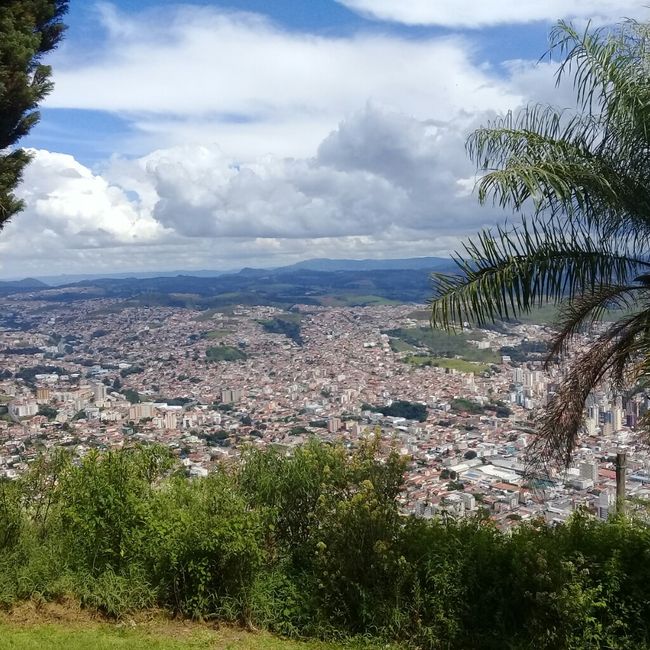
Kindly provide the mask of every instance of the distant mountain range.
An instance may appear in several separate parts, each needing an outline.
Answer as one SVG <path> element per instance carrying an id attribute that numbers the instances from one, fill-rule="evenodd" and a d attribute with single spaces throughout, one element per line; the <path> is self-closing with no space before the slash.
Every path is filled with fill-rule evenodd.
<path id="1" fill-rule="evenodd" d="M 251 269 L 255 272 L 264 271 L 282 272 L 305 269 L 325 272 L 355 270 L 420 270 L 437 271 L 450 269 L 453 265 L 448 258 L 428 257 L 393 259 L 365 259 L 361 260 L 345 259 L 314 258 L 283 267 L 258 269 Z M 39 276 L 35 279 L 0 282 L 0 292 L 3 285 L 10 285 L 17 288 L 19 283 L 32 283 L 39 282 L 52 287 L 62 286 L 89 280 L 112 279 L 145 279 L 181 276 L 207 278 L 235 274 L 239 272 L 251 272 L 250 268 L 238 270 L 183 270 L 161 271 L 140 271 L 97 274 L 66 274 L 54 276 Z"/>
<path id="2" fill-rule="evenodd" d="M 92 277 L 63 284 L 54 282 L 50 285 L 35 279 L 0 283 L 0 295 L 15 293 L 27 293 L 26 298 L 65 303 L 96 298 L 112 298 L 121 299 L 135 305 L 161 305 L 204 309 L 219 308 L 236 304 L 290 306 L 296 304 L 331 305 L 368 305 L 424 302 L 432 296 L 431 272 L 454 272 L 455 264 L 447 258 L 425 258 L 378 260 L 346 260 L 316 259 L 274 269 L 245 268 L 236 273 L 213 271 L 148 274 L 141 278 L 134 274 L 116 274 L 110 277 Z"/>
<path id="3" fill-rule="evenodd" d="M 39 290 L 49 288 L 49 285 L 37 279 L 31 278 L 25 278 L 25 279 L 13 281 L 0 281 L 0 295 L 6 295 L 15 293 Z"/>
<path id="4" fill-rule="evenodd" d="M 199 277 L 215 277 L 230 273 L 235 273 L 238 271 L 198 270 L 189 271 L 183 270 L 175 270 L 173 271 L 140 271 L 116 273 L 92 274 L 65 274 L 54 276 L 39 276 L 37 280 L 51 287 L 55 287 L 67 285 L 83 281 L 91 280 L 112 279 L 140 279 L 164 277 L 188 276 Z"/>

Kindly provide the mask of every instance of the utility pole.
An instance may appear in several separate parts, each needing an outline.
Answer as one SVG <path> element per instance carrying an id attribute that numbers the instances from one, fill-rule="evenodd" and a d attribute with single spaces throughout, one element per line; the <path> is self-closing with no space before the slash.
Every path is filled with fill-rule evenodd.
<path id="1" fill-rule="evenodd" d="M 626 491 L 625 487 L 626 481 L 626 452 L 618 452 L 616 456 L 616 510 L 617 514 L 625 514 L 625 497 Z"/>

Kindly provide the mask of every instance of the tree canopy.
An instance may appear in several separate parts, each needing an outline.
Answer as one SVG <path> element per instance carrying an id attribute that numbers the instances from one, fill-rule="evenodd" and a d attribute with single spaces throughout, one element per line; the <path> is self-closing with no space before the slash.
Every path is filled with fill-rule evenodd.
<path id="1" fill-rule="evenodd" d="M 607 311 L 615 310 L 616 319 L 571 366 L 560 389 L 550 401 L 533 451 L 537 460 L 569 462 L 582 424 L 585 401 L 593 388 L 605 378 L 620 386 L 650 373 L 650 255 L 650 78 L 649 25 L 628 21 L 613 28 L 580 32 L 561 21 L 552 33 L 550 55 L 560 54 L 557 82 L 567 77 L 573 82 L 577 102 L 574 111 L 549 106 L 531 105 L 516 114 L 510 113 L 477 130 L 468 140 L 468 153 L 479 169 L 478 195 L 481 203 L 491 202 L 526 214 L 520 226 L 483 231 L 456 256 L 458 275 L 437 275 L 431 322 L 449 329 L 466 320 L 479 325 L 524 314 L 547 301 L 561 303 L 558 332 L 547 361 L 561 357 L 574 335 L 592 325 Z"/>
<path id="2" fill-rule="evenodd" d="M 30 158 L 26 151 L 14 148 L 20 139 L 24 137 L 39 120 L 38 105 L 52 89 L 51 68 L 41 62 L 43 56 L 55 48 L 61 40 L 65 27 L 61 20 L 68 8 L 68 0 L 7 0 L 0 7 L 0 228 L 23 207 L 22 202 L 15 197 L 14 191 Z"/>

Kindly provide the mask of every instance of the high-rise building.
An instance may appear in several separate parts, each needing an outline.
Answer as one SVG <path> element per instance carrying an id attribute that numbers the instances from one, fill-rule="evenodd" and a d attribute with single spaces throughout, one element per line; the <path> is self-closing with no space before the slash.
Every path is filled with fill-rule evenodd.
<path id="1" fill-rule="evenodd" d="M 163 418 L 164 429 L 177 429 L 177 417 L 176 413 L 172 412 L 166 412 Z"/>
<path id="2" fill-rule="evenodd" d="M 34 400 L 15 400 L 8 405 L 8 412 L 10 416 L 17 419 L 34 416 L 38 413 L 38 403 Z"/>
<path id="3" fill-rule="evenodd" d="M 134 421 L 154 416 L 154 404 L 149 402 L 145 403 L 135 404 L 129 408 L 129 419 Z"/>
<path id="4" fill-rule="evenodd" d="M 603 519 L 607 519 L 610 514 L 614 513 L 615 509 L 615 505 L 616 501 L 615 496 L 611 491 L 607 490 L 601 492 L 599 497 L 598 508 L 598 514 L 599 518 Z"/>
<path id="5" fill-rule="evenodd" d="M 105 400 L 107 396 L 107 388 L 102 382 L 98 382 L 93 385 L 93 394 L 95 402 L 101 402 Z"/>
<path id="6" fill-rule="evenodd" d="M 340 418 L 333 416 L 329 418 L 328 425 L 328 432 L 332 433 L 336 433 L 341 427 L 341 422 Z"/>
<path id="7" fill-rule="evenodd" d="M 36 399 L 38 403 L 45 403 L 49 402 L 51 395 L 50 389 L 46 387 L 38 387 L 36 390 Z"/>
<path id="8" fill-rule="evenodd" d="M 221 402 L 225 404 L 230 404 L 238 402 L 242 399 L 243 394 L 242 390 L 238 389 L 222 389 L 221 394 Z"/>

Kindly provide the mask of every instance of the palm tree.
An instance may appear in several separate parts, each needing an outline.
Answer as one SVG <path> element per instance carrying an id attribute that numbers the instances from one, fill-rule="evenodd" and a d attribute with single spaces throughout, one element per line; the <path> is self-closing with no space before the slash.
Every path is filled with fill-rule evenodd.
<path id="1" fill-rule="evenodd" d="M 577 30 L 561 21 L 551 34 L 551 53 L 559 52 L 563 61 L 557 73 L 558 82 L 566 76 L 572 79 L 577 101 L 576 110 L 567 111 L 548 106 L 530 106 L 515 115 L 508 114 L 479 129 L 468 139 L 468 152 L 482 174 L 478 184 L 478 200 L 529 213 L 520 226 L 486 230 L 464 246 L 464 253 L 455 255 L 458 275 L 436 275 L 431 323 L 451 330 L 464 320 L 480 325 L 521 315 L 548 301 L 560 304 L 558 328 L 547 363 L 565 353 L 574 335 L 592 326 L 608 310 L 617 317 L 587 352 L 580 354 L 569 367 L 560 389 L 551 399 L 541 423 L 533 451 L 536 461 L 569 463 L 582 425 L 585 401 L 592 390 L 605 379 L 621 387 L 650 374 L 650 26 L 629 21 L 607 30 Z"/>

